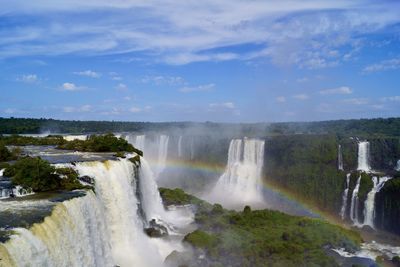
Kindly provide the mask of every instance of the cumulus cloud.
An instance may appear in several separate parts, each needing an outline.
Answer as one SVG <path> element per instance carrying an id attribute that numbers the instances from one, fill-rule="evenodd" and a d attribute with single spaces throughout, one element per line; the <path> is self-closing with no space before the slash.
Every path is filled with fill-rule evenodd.
<path id="1" fill-rule="evenodd" d="M 368 99 L 364 98 L 351 98 L 349 99 L 344 99 L 343 102 L 348 104 L 357 105 L 364 105 L 369 103 Z"/>
<path id="2" fill-rule="evenodd" d="M 75 84 L 70 82 L 66 82 L 61 85 L 61 90 L 66 91 L 77 91 L 85 89 L 86 88 L 82 86 L 78 86 Z"/>
<path id="3" fill-rule="evenodd" d="M 378 63 L 366 66 L 363 70 L 364 73 L 378 72 L 380 71 L 393 70 L 400 69 L 400 57 L 396 57 L 398 58 L 393 58 L 388 60 L 384 60 Z"/>
<path id="4" fill-rule="evenodd" d="M 277 98 L 276 96 L 276 101 L 280 103 L 282 103 L 286 102 L 286 97 L 282 96 L 278 96 Z"/>
<path id="5" fill-rule="evenodd" d="M 182 93 L 184 93 L 199 92 L 210 91 L 214 90 L 215 86 L 215 84 L 211 83 L 210 84 L 195 86 L 194 87 L 186 86 L 178 90 Z"/>
<path id="6" fill-rule="evenodd" d="M 391 96 L 389 97 L 385 97 L 381 98 L 381 101 L 386 102 L 400 102 L 400 96 Z"/>
<path id="7" fill-rule="evenodd" d="M 122 91 L 126 91 L 128 90 L 128 86 L 127 85 L 123 83 L 119 83 L 115 88 L 117 89 L 115 90 Z"/>
<path id="8" fill-rule="evenodd" d="M 342 86 L 342 87 L 335 88 L 322 90 L 321 89 L 320 94 L 324 95 L 341 94 L 352 94 L 352 92 L 353 92 L 351 88 L 346 86 Z"/>
<path id="9" fill-rule="evenodd" d="M 92 106 L 90 105 L 84 105 L 79 107 L 75 107 L 69 106 L 63 107 L 63 112 L 68 113 L 73 113 L 84 112 L 88 112 L 92 111 Z"/>
<path id="10" fill-rule="evenodd" d="M 141 82 L 144 83 L 151 83 L 157 85 L 178 85 L 185 84 L 185 80 L 181 77 L 177 76 L 165 76 L 159 75 L 157 76 L 146 76 L 141 79 Z"/>
<path id="11" fill-rule="evenodd" d="M 38 76 L 35 74 L 28 74 L 20 76 L 17 80 L 18 81 L 26 83 L 32 83 L 30 84 L 38 82 L 39 80 Z"/>
<path id="12" fill-rule="evenodd" d="M 220 108 L 229 109 L 233 109 L 235 108 L 235 104 L 232 102 L 224 102 L 220 103 L 210 103 L 209 106 L 211 108 Z"/>
<path id="13" fill-rule="evenodd" d="M 304 94 L 296 94 L 298 95 L 293 95 L 292 97 L 298 100 L 306 100 L 310 97 L 308 95 Z"/>
<path id="14" fill-rule="evenodd" d="M 98 78 L 102 75 L 100 73 L 90 70 L 84 70 L 86 71 L 74 72 L 75 75 L 90 77 L 93 78 Z"/>

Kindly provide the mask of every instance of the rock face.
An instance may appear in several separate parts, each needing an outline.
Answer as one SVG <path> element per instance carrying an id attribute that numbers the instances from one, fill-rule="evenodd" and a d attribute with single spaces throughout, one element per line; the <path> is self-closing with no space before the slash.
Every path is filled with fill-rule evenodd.
<path id="1" fill-rule="evenodd" d="M 166 227 L 159 223 L 154 219 L 152 219 L 149 223 L 149 227 L 145 229 L 146 234 L 151 237 L 156 237 L 154 238 L 162 237 L 168 235 L 168 230 Z"/>
<path id="2" fill-rule="evenodd" d="M 88 184 L 93 185 L 95 184 L 93 183 L 95 183 L 93 178 L 89 176 L 82 176 L 78 178 L 79 180 Z"/>
<path id="3" fill-rule="evenodd" d="M 400 177 L 391 180 L 385 183 L 384 187 L 376 194 L 376 213 L 375 222 L 377 227 L 400 235 L 400 187 Z"/>

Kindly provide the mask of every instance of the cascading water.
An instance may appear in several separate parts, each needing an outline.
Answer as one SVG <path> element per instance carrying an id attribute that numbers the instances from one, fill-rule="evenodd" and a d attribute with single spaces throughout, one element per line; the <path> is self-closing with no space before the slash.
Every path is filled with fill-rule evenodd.
<path id="1" fill-rule="evenodd" d="M 19 228 L 13 229 L 15 234 L 4 244 L 0 244 L 0 266 L 8 267 L 13 266 L 25 267 L 32 266 L 55 266 L 59 267 L 80 266 L 102 266 L 106 267 L 116 265 L 111 254 L 111 245 L 105 221 L 105 215 L 94 193 L 88 192 L 85 197 L 77 198 L 58 204 L 54 209 L 51 216 L 45 218 L 44 222 L 35 224 L 29 229 Z"/>
<path id="2" fill-rule="evenodd" d="M 160 135 L 159 138 L 158 155 L 157 166 L 154 172 L 155 177 L 157 178 L 164 169 L 166 165 L 167 155 L 168 150 L 169 136 L 164 135 Z"/>
<path id="3" fill-rule="evenodd" d="M 24 189 L 24 188 L 20 186 L 17 186 L 13 188 L 0 188 L 0 199 L 3 199 L 13 197 L 21 197 L 34 194 L 34 192 L 30 189 Z"/>
<path id="4" fill-rule="evenodd" d="M 95 194 L 89 191 L 86 196 L 62 202 L 56 206 L 51 216 L 47 217 L 43 223 L 35 224 L 30 230 L 16 228 L 16 235 L 12 236 L 10 240 L 0 247 L 2 258 L 9 259 L 5 266 L 116 266 L 162 266 L 162 258 L 157 247 L 143 232 L 143 223 L 139 215 L 138 204 L 136 193 L 135 175 L 132 163 L 126 159 L 118 161 L 94 162 L 77 163 L 75 167 L 80 175 L 87 175 L 95 179 Z"/>
<path id="5" fill-rule="evenodd" d="M 145 149 L 145 145 L 146 137 L 145 135 L 138 135 L 140 136 L 136 136 L 134 144 L 134 146 L 138 149 L 143 151 Z"/>
<path id="6" fill-rule="evenodd" d="M 184 137 L 180 136 L 179 135 L 178 144 L 178 157 L 181 158 L 182 156 L 182 138 Z"/>
<path id="7" fill-rule="evenodd" d="M 350 181 L 350 174 L 349 172 L 346 176 L 346 187 L 343 193 L 342 198 L 342 205 L 340 213 L 340 215 L 343 221 L 345 218 L 347 208 L 347 204 Z"/>
<path id="8" fill-rule="evenodd" d="M 350 218 L 352 222 L 356 225 L 360 224 L 359 223 L 358 214 L 358 205 L 359 207 L 358 198 L 358 193 L 360 185 L 361 179 L 361 174 L 358 179 L 355 187 L 352 193 L 351 205 L 350 210 Z"/>
<path id="9" fill-rule="evenodd" d="M 372 177 L 373 185 L 373 187 L 369 193 L 368 192 L 367 198 L 365 202 L 364 213 L 364 221 L 363 225 L 367 225 L 373 228 L 376 226 L 374 226 L 375 212 L 375 201 L 376 193 L 378 193 L 383 187 L 386 182 L 392 178 L 390 177 L 381 177 L 380 176 L 379 181 L 377 177 Z"/>
<path id="10" fill-rule="evenodd" d="M 341 146 L 339 143 L 338 148 L 338 169 L 340 170 L 344 170 L 343 165 L 343 158 Z"/>
<path id="11" fill-rule="evenodd" d="M 400 159 L 399 161 L 398 159 L 397 164 L 395 169 L 398 171 L 400 171 Z"/>
<path id="12" fill-rule="evenodd" d="M 232 140 L 229 147 L 227 168 L 219 179 L 211 193 L 205 197 L 212 201 L 221 203 L 225 206 L 230 207 L 236 207 L 245 204 L 255 204 L 257 205 L 263 203 L 261 174 L 264 158 L 264 141 L 260 140 L 250 139 L 245 138 L 245 140 L 237 139 Z"/>
<path id="13" fill-rule="evenodd" d="M 369 163 L 369 142 L 367 141 L 360 141 L 358 144 L 358 166 L 357 170 L 368 172 L 371 170 Z"/>

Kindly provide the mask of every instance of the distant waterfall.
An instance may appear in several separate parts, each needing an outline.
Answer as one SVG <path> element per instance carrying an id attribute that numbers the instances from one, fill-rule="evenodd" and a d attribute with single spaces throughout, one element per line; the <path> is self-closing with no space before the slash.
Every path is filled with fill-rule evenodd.
<path id="1" fill-rule="evenodd" d="M 178 144 L 178 157 L 181 158 L 182 156 L 182 138 L 184 137 L 180 136 L 179 135 Z"/>
<path id="2" fill-rule="evenodd" d="M 42 223 L 36 224 L 28 230 L 21 228 L 14 229 L 16 233 L 4 245 L 0 245 L 0 254 L 5 266 L 77 266 L 100 266 L 108 267 L 117 265 L 122 267 L 131 266 L 162 266 L 162 258 L 156 245 L 143 233 L 143 223 L 138 214 L 138 200 L 136 194 L 135 173 L 131 162 L 126 159 L 118 161 L 94 162 L 77 163 L 75 167 L 81 175 L 87 175 L 95 179 L 95 194 L 90 191 L 85 196 L 62 202 L 55 207 L 51 215 Z"/>
<path id="3" fill-rule="evenodd" d="M 239 139 L 235 139 L 230 142 L 227 166 L 224 172 L 208 197 L 212 201 L 221 203 L 229 207 L 233 207 L 244 204 L 263 203 L 261 174 L 264 160 L 264 141 L 260 140 L 246 138 L 243 140 Z M 237 199 L 238 203 L 234 203 Z"/>
<path id="4" fill-rule="evenodd" d="M 154 172 L 156 179 L 164 169 L 166 165 L 167 156 L 168 154 L 168 150 L 169 136 L 165 135 L 160 135 L 159 137 L 158 156 L 157 169 L 156 167 L 155 174 Z"/>
<path id="5" fill-rule="evenodd" d="M 0 199 L 3 199 L 13 197 L 21 197 L 34 194 L 34 192 L 30 189 L 24 189 L 24 188 L 20 186 L 15 186 L 17 187 L 9 188 L 0 188 Z"/>
<path id="6" fill-rule="evenodd" d="M 386 182 L 392 178 L 390 177 L 381 177 L 380 176 L 379 181 L 377 177 L 372 177 L 373 185 L 374 183 L 373 187 L 369 193 L 368 192 L 367 198 L 365 202 L 364 213 L 364 221 L 363 225 L 367 225 L 373 228 L 374 228 L 375 210 L 375 201 L 376 193 L 378 193 L 383 187 Z"/>
<path id="7" fill-rule="evenodd" d="M 358 197 L 358 193 L 360 185 L 361 179 L 361 174 L 358 179 L 355 187 L 352 193 L 351 205 L 350 210 L 350 218 L 355 225 L 359 224 L 358 211 L 359 201 Z"/>
<path id="8" fill-rule="evenodd" d="M 343 165 L 343 158 L 341 146 L 339 143 L 338 148 L 338 169 L 340 170 L 344 170 Z"/>
<path id="9" fill-rule="evenodd" d="M 368 141 L 362 141 L 358 143 L 358 166 L 357 170 L 368 172 L 371 170 L 369 163 L 369 145 L 370 145 Z"/>
<path id="10" fill-rule="evenodd" d="M 395 169 L 398 171 L 400 171 L 400 159 L 399 161 L 398 159 L 397 164 Z"/>
<path id="11" fill-rule="evenodd" d="M 345 218 L 347 208 L 347 204 L 349 188 L 350 184 L 350 174 L 349 172 L 346 176 L 346 187 L 343 193 L 342 198 L 342 205 L 340 213 L 340 215 L 343 221 Z"/>
<path id="12" fill-rule="evenodd" d="M 134 146 L 138 149 L 143 151 L 145 148 L 145 144 L 146 136 L 144 135 L 137 135 L 135 139 Z"/>

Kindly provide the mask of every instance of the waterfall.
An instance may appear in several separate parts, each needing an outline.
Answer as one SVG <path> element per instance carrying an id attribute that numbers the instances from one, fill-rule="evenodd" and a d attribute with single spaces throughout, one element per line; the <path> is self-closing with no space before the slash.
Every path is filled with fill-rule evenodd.
<path id="1" fill-rule="evenodd" d="M 367 198 L 365 202 L 364 213 L 364 221 L 363 225 L 367 225 L 373 228 L 374 228 L 375 210 L 375 201 L 376 193 L 378 193 L 383 187 L 386 182 L 392 178 L 390 177 L 381 177 L 380 176 L 379 181 L 377 177 L 372 177 L 373 185 L 373 187 L 369 193 L 368 192 Z"/>
<path id="2" fill-rule="evenodd" d="M 340 170 L 344 170 L 343 165 L 343 158 L 342 153 L 341 146 L 339 143 L 338 148 L 338 169 Z"/>
<path id="3" fill-rule="evenodd" d="M 359 224 L 358 213 L 358 204 L 359 206 L 358 199 L 358 193 L 360 185 L 361 179 L 361 174 L 358 179 L 355 187 L 352 193 L 351 205 L 350 210 L 350 218 L 354 224 L 358 225 Z"/>
<path id="4" fill-rule="evenodd" d="M 84 140 L 82 141 L 86 140 L 88 136 L 86 135 L 65 135 L 67 136 L 63 136 L 63 139 L 67 141 L 80 140 Z"/>
<path id="5" fill-rule="evenodd" d="M 157 178 L 164 169 L 166 165 L 167 156 L 168 150 L 169 136 L 163 135 L 159 135 L 158 149 L 157 166 L 154 173 L 155 177 Z"/>
<path id="6" fill-rule="evenodd" d="M 182 136 L 179 136 L 178 143 L 178 157 L 181 158 L 182 156 Z"/>
<path id="7" fill-rule="evenodd" d="M 395 170 L 400 171 L 400 160 L 398 160 L 397 163 Z"/>
<path id="8" fill-rule="evenodd" d="M 340 213 L 340 215 L 343 221 L 345 218 L 347 208 L 347 204 L 350 181 L 350 173 L 347 174 L 346 175 L 346 187 L 343 193 L 342 198 L 342 205 Z"/>
<path id="9" fill-rule="evenodd" d="M 136 136 L 134 144 L 135 148 L 136 148 L 143 151 L 145 149 L 145 145 L 146 137 L 145 135 L 140 135 Z"/>
<path id="10" fill-rule="evenodd" d="M 221 203 L 226 206 L 231 207 L 246 204 L 259 204 L 263 203 L 261 174 L 264 158 L 264 141 L 260 140 L 243 138 L 245 140 L 237 139 L 232 140 L 229 147 L 227 167 L 210 194 L 205 197 L 212 201 Z M 238 203 L 233 202 L 238 201 Z"/>
<path id="11" fill-rule="evenodd" d="M 51 215 L 45 219 L 43 223 L 37 223 L 28 230 L 20 228 L 15 229 L 15 234 L 4 245 L 0 245 L 0 252 L 3 258 L 9 261 L 5 266 L 103 266 L 108 267 L 117 265 L 122 267 L 129 266 L 162 266 L 162 257 L 157 246 L 143 231 L 143 222 L 139 215 L 138 200 L 136 194 L 135 172 L 132 163 L 125 158 L 118 161 L 92 162 L 77 163 L 75 167 L 80 175 L 87 175 L 95 179 L 95 194 L 88 190 L 86 196 L 62 202 L 55 207 Z"/>
<path id="12" fill-rule="evenodd" d="M 0 199 L 3 199 L 13 197 L 21 197 L 34 194 L 34 192 L 30 189 L 24 189 L 24 188 L 20 186 L 16 186 L 15 188 L 0 188 Z"/>
<path id="13" fill-rule="evenodd" d="M 362 141 L 358 143 L 358 166 L 357 170 L 368 172 L 371 170 L 369 163 L 369 142 L 367 141 Z"/>

